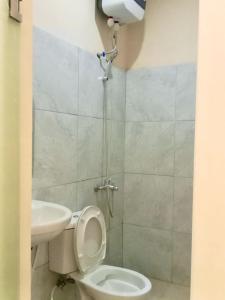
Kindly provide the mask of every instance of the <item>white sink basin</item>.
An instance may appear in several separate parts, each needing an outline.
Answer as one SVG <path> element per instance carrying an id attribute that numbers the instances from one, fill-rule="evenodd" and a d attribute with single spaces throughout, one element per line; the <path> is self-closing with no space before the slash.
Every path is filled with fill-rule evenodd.
<path id="1" fill-rule="evenodd" d="M 67 208 L 63 206 L 43 201 L 33 200 L 32 203 L 32 227 L 31 234 L 32 246 L 37 245 L 43 242 L 47 242 L 51 240 L 61 233 L 70 221 L 72 215 L 71 211 Z"/>

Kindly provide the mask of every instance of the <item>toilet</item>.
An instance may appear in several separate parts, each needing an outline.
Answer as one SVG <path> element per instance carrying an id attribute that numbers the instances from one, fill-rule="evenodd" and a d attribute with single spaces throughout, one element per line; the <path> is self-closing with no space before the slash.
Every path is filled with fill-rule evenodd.
<path id="1" fill-rule="evenodd" d="M 60 274 L 66 275 L 76 281 L 80 300 L 117 300 L 121 299 L 128 300 L 128 299 L 137 300 L 148 299 L 151 288 L 151 283 L 148 278 L 139 273 L 128 269 L 106 265 L 102 265 L 106 252 L 106 229 L 105 220 L 103 214 L 99 208 L 94 206 L 88 206 L 81 211 L 73 213 L 70 223 L 60 235 L 49 243 L 49 266 L 50 270 Z"/>

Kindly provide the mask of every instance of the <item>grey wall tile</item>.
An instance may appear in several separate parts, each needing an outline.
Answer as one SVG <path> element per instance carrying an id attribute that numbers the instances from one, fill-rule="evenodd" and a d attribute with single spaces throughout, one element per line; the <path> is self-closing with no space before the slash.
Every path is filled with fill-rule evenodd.
<path id="1" fill-rule="evenodd" d="M 125 121 L 125 110 L 126 102 L 125 104 L 126 96 L 126 72 L 123 70 L 113 66 L 112 69 L 112 78 L 106 82 L 106 99 L 108 103 L 108 111 L 107 118 L 115 120 L 124 121 Z"/>
<path id="2" fill-rule="evenodd" d="M 191 263 L 191 234 L 183 233 L 173 233 L 173 252 L 174 250 L 173 257 L 173 270 L 172 274 L 173 274 L 172 278 L 174 283 L 185 285 L 190 285 Z"/>
<path id="3" fill-rule="evenodd" d="M 123 122 L 110 120 L 109 122 L 108 120 L 108 131 L 110 136 L 109 138 L 110 142 L 109 147 L 109 154 L 110 152 L 109 159 L 109 172 L 112 174 L 122 173 L 124 170 L 124 160 L 125 140 L 125 123 Z"/>
<path id="4" fill-rule="evenodd" d="M 149 277 L 158 278 L 162 280 L 171 281 L 171 272 L 172 250 L 172 240 L 171 233 L 168 231 L 157 230 L 143 227 L 139 227 L 132 225 L 124 224 L 123 240 L 124 250 L 123 256 L 124 266 L 128 268 L 136 270 L 144 274 Z"/>
<path id="5" fill-rule="evenodd" d="M 33 35 L 33 80 L 34 84 L 33 86 L 35 107 L 42 109 L 60 112 L 71 113 L 78 113 L 78 49 L 74 46 L 69 44 L 38 28 L 34 28 Z"/>
<path id="6" fill-rule="evenodd" d="M 176 99 L 176 119 L 179 120 L 194 120 L 195 118 L 195 110 L 196 88 L 196 66 L 193 64 L 187 64 L 185 65 L 181 65 L 177 66 L 177 78 Z"/>
<path id="7" fill-rule="evenodd" d="M 176 69 L 175 65 L 170 67 L 165 67 L 148 69 L 144 69 L 132 70 L 127 72 L 126 103 L 126 119 L 129 121 L 158 121 L 160 120 L 165 121 L 174 120 L 175 110 L 175 98 L 176 76 Z"/>
<path id="8" fill-rule="evenodd" d="M 50 299 L 51 289 L 55 286 L 58 275 L 55 273 L 49 271 L 48 268 L 48 264 L 45 265 L 32 272 L 32 300 L 45 300 Z"/>
<path id="9" fill-rule="evenodd" d="M 31 258 L 32 269 L 33 271 L 42 266 L 47 264 L 49 259 L 48 254 L 48 243 L 42 243 L 37 246 L 39 247 L 32 247 L 31 254 L 32 260 Z"/>
<path id="10" fill-rule="evenodd" d="M 179 176 L 192 177 L 193 175 L 193 170 L 194 148 L 194 122 L 190 121 L 179 121 L 181 122 L 176 122 L 175 137 L 175 176 Z"/>
<path id="11" fill-rule="evenodd" d="M 193 64 L 160 68 L 132 70 L 127 72 L 126 97 L 126 135 L 125 158 L 125 171 L 131 174 L 126 174 L 125 187 L 124 219 L 125 223 L 136 224 L 144 227 L 138 227 L 140 237 L 146 234 L 146 227 L 166 229 L 172 234 L 172 229 L 176 232 L 191 232 L 192 198 L 193 157 L 194 139 L 195 91 L 196 69 Z M 179 276 L 175 271 L 181 269 L 181 284 L 185 284 L 187 270 L 190 266 L 190 261 L 186 258 L 182 261 L 181 254 L 174 262 L 174 277 Z M 175 180 L 174 186 L 170 183 L 170 189 L 163 182 L 153 180 L 154 176 L 149 174 L 162 175 L 170 175 L 169 181 Z M 131 263 L 140 271 L 147 272 L 146 257 Z M 164 121 L 173 121 L 177 120 L 175 129 L 171 124 L 171 128 L 165 135 L 166 127 L 162 128 Z M 131 252 L 136 242 L 127 246 L 124 238 L 124 248 Z M 190 256 L 191 248 L 188 248 L 185 253 L 186 257 Z M 160 263 L 158 267 L 159 270 L 164 268 L 164 264 Z M 141 244 L 141 250 L 150 246 Z M 133 259 L 136 260 L 138 255 L 133 252 Z M 169 195 L 173 194 L 174 187 L 174 201 Z M 175 248 L 175 240 L 179 239 L 174 237 L 173 248 Z M 172 273 L 172 264 L 168 269 Z M 160 121 L 156 126 L 154 121 Z M 172 256 L 176 256 L 175 249 Z M 163 279 L 161 275 L 157 278 Z M 173 179 L 174 174 L 177 178 Z"/>
<path id="12" fill-rule="evenodd" d="M 32 288 L 31 293 L 32 295 L 31 299 L 34 300 L 49 300 L 50 298 L 51 292 L 56 283 L 59 276 L 58 274 L 49 271 L 48 266 L 48 264 L 45 265 L 35 270 L 32 274 Z M 54 296 L 54 300 L 73 300 L 78 298 L 77 289 L 76 290 L 76 285 L 71 284 L 67 284 L 63 289 L 57 289 L 55 292 Z"/>
<path id="13" fill-rule="evenodd" d="M 67 207 L 73 211 L 76 211 L 77 207 L 77 184 L 75 183 L 71 183 L 73 184 L 68 184 L 46 188 L 40 188 L 36 190 L 33 190 L 33 199 L 50 202 L 56 203 Z"/>
<path id="14" fill-rule="evenodd" d="M 103 154 L 102 150 L 103 140 L 103 123 L 101 119 L 92 118 L 86 117 L 79 117 L 78 134 L 78 176 L 81 180 L 100 177 L 102 176 L 102 160 Z"/>
<path id="15" fill-rule="evenodd" d="M 132 172 L 149 174 L 172 175 L 174 171 L 174 122 L 152 122 L 148 123 L 134 122 L 128 122 L 126 126 L 125 163 L 125 172 Z"/>
<path id="16" fill-rule="evenodd" d="M 109 230 L 107 234 L 107 256 L 104 263 L 115 265 L 122 266 L 122 254 L 123 250 L 122 243 L 122 229 L 123 207 L 123 189 L 123 175 L 116 175 L 111 179 L 119 185 L 119 191 L 113 195 L 113 218 L 110 217 L 107 204 L 106 192 L 94 192 L 94 188 L 97 184 L 101 184 L 103 179 L 99 178 L 90 180 L 83 181 L 78 183 L 78 209 L 82 209 L 86 206 L 91 205 L 95 205 L 99 207 L 102 211 L 105 217 L 106 226 Z"/>
<path id="17" fill-rule="evenodd" d="M 192 210 L 193 188 L 193 179 L 191 178 L 179 178 L 177 177 L 173 180 L 175 180 L 174 185 L 174 214 L 173 212 L 174 218 L 173 229 L 178 232 L 187 232 L 191 233 L 192 229 Z"/>
<path id="18" fill-rule="evenodd" d="M 76 284 L 68 284 L 62 289 L 58 288 L 55 294 L 54 299 L 55 300 L 72 300 L 79 299 L 78 297 L 78 293 L 77 289 Z M 45 300 L 49 300 L 49 297 L 48 299 Z M 179 300 L 184 300 L 182 299 L 181 299 Z"/>
<path id="19" fill-rule="evenodd" d="M 108 234 L 109 234 L 109 260 L 108 262 L 110 265 L 122 267 L 123 263 L 123 231 L 122 224 L 120 224 L 120 225 L 110 230 Z"/>
<path id="20" fill-rule="evenodd" d="M 35 42 L 38 46 L 34 53 L 35 62 L 41 59 L 41 63 L 34 71 L 34 90 L 35 106 L 41 109 L 70 113 L 80 113 L 78 126 L 76 116 L 37 111 L 35 129 L 34 197 L 42 200 L 58 202 L 74 210 L 81 209 L 87 205 L 96 205 L 101 208 L 106 218 L 109 245 L 107 263 L 121 266 L 122 252 L 125 266 L 162 280 L 171 280 L 173 270 L 173 281 L 185 285 L 189 283 L 190 253 L 190 235 L 174 233 L 173 240 L 171 231 L 149 228 L 171 229 L 172 224 L 175 231 L 190 231 L 190 210 L 191 178 L 175 178 L 175 198 L 172 204 L 173 182 L 171 177 L 134 174 L 127 174 L 125 188 L 125 223 L 134 223 L 142 226 L 124 225 L 124 239 L 122 232 L 124 193 L 124 135 L 125 101 L 125 85 L 127 89 L 127 120 L 140 122 L 128 122 L 126 130 L 126 172 L 166 175 L 174 175 L 174 122 L 152 122 L 148 123 L 143 121 L 173 121 L 175 117 L 175 97 L 176 99 L 176 120 L 192 120 L 194 116 L 195 71 L 193 66 L 177 66 L 131 71 L 127 72 L 127 86 L 125 72 L 114 67 L 112 69 L 113 79 L 108 81 L 105 86 L 105 100 L 102 82 L 97 79 L 103 73 L 95 56 L 84 51 L 71 46 L 39 30 L 36 34 Z M 194 122 L 176 122 L 176 132 L 175 175 L 192 177 L 193 143 Z M 109 172 L 114 183 L 119 186 L 119 191 L 113 194 L 113 207 L 114 217 L 110 219 L 106 201 L 106 193 L 94 193 L 94 186 L 101 183 L 104 175 L 102 145 L 103 147 L 103 120 L 97 119 L 103 117 L 103 101 L 107 100 L 108 110 L 107 117 L 114 121 L 108 121 L 109 126 L 110 158 Z M 39 300 L 45 300 L 48 294 L 37 291 Z M 51 279 L 51 274 L 40 274 L 41 279 L 37 279 L 37 286 L 48 275 Z M 172 220 L 172 209 L 174 203 L 174 220 Z M 41 265 L 45 260 L 43 255 L 40 259 Z M 85 180 L 72 184 L 67 184 L 78 180 Z M 78 87 L 79 89 L 79 109 L 78 106 Z"/>
<path id="21" fill-rule="evenodd" d="M 166 282 L 161 281 L 153 279 L 151 279 L 152 287 L 149 300 L 190 300 L 190 288 L 183 286 L 173 284 Z"/>
<path id="22" fill-rule="evenodd" d="M 82 181 L 77 183 L 77 198 L 78 204 L 77 209 L 80 210 L 89 205 L 96 205 L 101 209 L 104 214 L 106 222 L 107 228 L 113 228 L 118 226 L 122 224 L 123 218 L 123 178 L 123 174 L 119 174 L 111 176 L 112 182 L 119 187 L 119 190 L 110 195 L 110 203 L 113 209 L 113 218 L 109 215 L 107 200 L 107 195 L 106 191 L 95 192 L 94 189 L 95 186 L 103 184 L 104 178 L 100 178 Z"/>
<path id="23" fill-rule="evenodd" d="M 113 212 L 113 218 L 111 218 L 110 223 L 110 228 L 114 228 L 120 226 L 120 225 L 123 221 L 123 216 L 124 210 L 123 212 L 124 202 L 124 174 L 117 174 L 111 176 L 112 182 L 113 183 L 119 188 L 118 191 L 114 191 L 111 195 Z"/>
<path id="24" fill-rule="evenodd" d="M 35 112 L 34 143 L 34 161 L 33 184 L 33 188 L 36 189 L 42 187 L 49 187 L 55 185 L 60 185 L 76 181 L 77 177 L 77 118 L 76 116 L 37 110 Z"/>
<path id="25" fill-rule="evenodd" d="M 108 265 L 110 265 L 109 249 L 109 229 L 107 230 L 106 241 L 107 239 L 106 244 L 106 251 L 105 258 L 103 264 Z"/>
<path id="26" fill-rule="evenodd" d="M 102 178 L 98 178 L 89 180 L 82 181 L 77 183 L 77 196 L 78 206 L 78 210 L 81 210 L 85 207 L 91 205 L 97 206 L 101 208 L 102 204 L 102 193 L 100 192 L 97 193 L 94 191 L 94 187 L 102 183 Z"/>
<path id="27" fill-rule="evenodd" d="M 125 174 L 125 192 L 124 215 L 124 222 L 149 227 L 168 230 L 172 228 L 173 216 L 173 177 L 161 176 L 133 174 Z"/>
<path id="28" fill-rule="evenodd" d="M 103 96 L 104 98 L 103 89 L 103 82 L 98 79 L 102 75 L 103 71 L 100 67 L 98 59 L 95 55 L 80 49 L 79 52 L 79 114 L 86 116 L 103 117 Z"/>

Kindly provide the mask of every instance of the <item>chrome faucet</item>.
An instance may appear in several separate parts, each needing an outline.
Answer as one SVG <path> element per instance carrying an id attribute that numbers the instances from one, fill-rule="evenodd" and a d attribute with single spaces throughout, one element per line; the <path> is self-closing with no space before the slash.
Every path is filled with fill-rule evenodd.
<path id="1" fill-rule="evenodd" d="M 104 184 L 101 186 L 102 185 L 97 185 L 94 189 L 95 193 L 96 192 L 104 190 L 108 190 L 117 191 L 120 189 L 118 187 L 114 185 L 111 181 L 111 178 L 106 179 L 104 180 Z"/>

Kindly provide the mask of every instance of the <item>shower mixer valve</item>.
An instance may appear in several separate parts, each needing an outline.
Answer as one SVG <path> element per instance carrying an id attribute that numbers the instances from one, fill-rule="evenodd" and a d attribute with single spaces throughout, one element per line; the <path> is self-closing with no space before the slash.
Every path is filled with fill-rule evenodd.
<path id="1" fill-rule="evenodd" d="M 97 185 L 94 189 L 95 193 L 96 192 L 104 190 L 108 190 L 117 191 L 120 189 L 118 187 L 114 185 L 111 181 L 111 178 L 106 179 L 104 180 L 104 184 L 101 186 L 102 185 Z"/>

